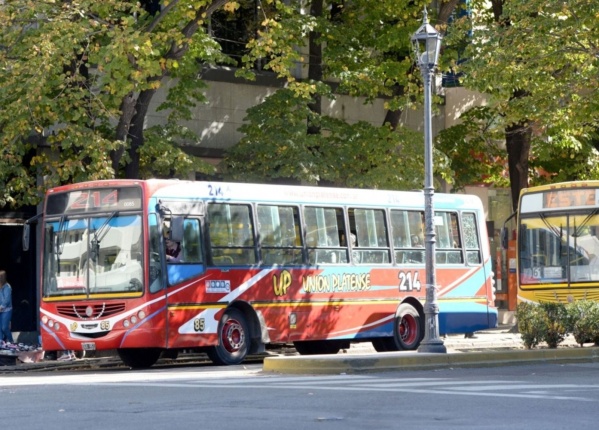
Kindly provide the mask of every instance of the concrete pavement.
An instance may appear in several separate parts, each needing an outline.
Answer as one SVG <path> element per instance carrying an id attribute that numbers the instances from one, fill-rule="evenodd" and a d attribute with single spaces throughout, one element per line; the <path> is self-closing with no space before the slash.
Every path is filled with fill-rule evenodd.
<path id="1" fill-rule="evenodd" d="M 247 362 L 263 362 L 263 371 L 290 374 L 326 374 L 357 373 L 461 367 L 499 366 L 540 362 L 599 362 L 599 348 L 590 343 L 580 347 L 570 335 L 555 349 L 549 349 L 544 343 L 531 350 L 525 350 L 519 334 L 514 332 L 513 325 L 505 325 L 498 328 L 474 333 L 474 337 L 468 338 L 463 335 L 450 335 L 442 339 L 448 353 L 440 354 L 420 353 L 412 351 L 377 353 L 369 342 L 352 344 L 350 348 L 335 355 L 300 356 L 293 348 L 281 348 L 269 351 L 266 356 L 249 356 Z M 123 366 L 114 351 L 105 351 L 95 357 L 88 357 L 71 361 L 44 360 L 38 363 L 17 363 L 13 365 L 0 365 L 0 373 L 13 373 L 58 370 L 112 369 Z M 159 364 L 172 365 L 190 365 L 209 362 L 204 354 L 181 354 L 177 360 L 161 359 Z"/>
<path id="2" fill-rule="evenodd" d="M 513 326 L 505 326 L 495 329 L 477 332 L 473 338 L 466 338 L 462 335 L 450 335 L 443 339 L 448 352 L 442 354 L 411 351 L 376 353 L 368 343 L 354 345 L 344 353 L 328 355 L 300 356 L 296 355 L 265 357 L 263 367 L 263 371 L 291 374 L 328 374 L 361 373 L 408 370 L 420 370 L 440 368 L 498 366 L 545 362 L 565 363 L 570 362 L 599 362 L 599 348 L 587 343 L 581 348 L 570 335 L 555 349 L 549 349 L 544 343 L 531 350 L 525 349 L 519 334 L 513 332 Z"/>

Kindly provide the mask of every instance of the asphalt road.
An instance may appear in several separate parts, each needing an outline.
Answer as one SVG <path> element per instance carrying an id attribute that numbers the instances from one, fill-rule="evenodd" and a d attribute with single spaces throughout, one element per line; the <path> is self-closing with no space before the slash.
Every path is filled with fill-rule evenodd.
<path id="1" fill-rule="evenodd" d="M 395 429 L 400 428 L 447 429 L 512 429 L 524 428 L 532 430 L 595 428 L 599 401 L 599 363 L 550 364 L 543 363 L 519 366 L 401 371 L 357 375 L 349 374 L 325 375 L 284 375 L 263 371 L 260 364 L 227 367 L 197 366 L 152 369 L 144 371 L 114 370 L 54 371 L 50 372 L 0 375 L 0 393 L 3 421 L 19 427 L 42 428 L 49 430 L 84 427 L 89 430 L 113 428 L 141 429 L 178 428 L 227 429 L 236 428 L 270 430 L 289 428 L 296 430 L 311 429 Z"/>

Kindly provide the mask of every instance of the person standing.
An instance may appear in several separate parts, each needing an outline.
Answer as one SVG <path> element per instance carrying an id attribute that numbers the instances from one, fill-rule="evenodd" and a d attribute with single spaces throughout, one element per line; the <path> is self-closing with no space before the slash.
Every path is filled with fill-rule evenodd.
<path id="1" fill-rule="evenodd" d="M 5 270 L 0 270 L 0 340 L 7 342 L 13 343 L 13 339 L 11 329 L 12 305 L 12 290 L 10 284 L 8 284 Z"/>

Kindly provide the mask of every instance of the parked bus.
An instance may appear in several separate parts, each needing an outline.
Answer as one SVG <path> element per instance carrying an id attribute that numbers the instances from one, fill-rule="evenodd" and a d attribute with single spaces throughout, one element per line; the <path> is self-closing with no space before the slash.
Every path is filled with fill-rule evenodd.
<path id="1" fill-rule="evenodd" d="M 135 368 L 152 366 L 164 351 L 204 351 L 215 364 L 239 364 L 247 355 L 262 352 L 267 344 L 293 344 L 300 354 L 336 353 L 354 342 L 372 342 L 377 351 L 414 350 L 420 345 L 424 332 L 425 273 L 423 239 L 424 193 L 333 188 L 164 180 L 99 180 L 49 189 L 41 215 L 40 323 L 43 350 L 116 350 L 124 363 Z M 497 326 L 489 246 L 482 204 L 476 196 L 435 194 L 436 253 L 440 333 L 468 333 Z M 166 239 L 177 243 L 182 253 L 176 262 L 167 262 L 165 254 Z"/>
<path id="2" fill-rule="evenodd" d="M 569 182 L 533 187 L 522 190 L 517 211 L 511 218 L 516 216 L 516 272 L 518 302 L 567 302 L 584 299 L 599 300 L 599 240 L 596 235 L 599 231 L 599 181 L 582 181 L 580 182 Z M 507 229 L 504 229 L 504 248 L 507 240 Z"/>

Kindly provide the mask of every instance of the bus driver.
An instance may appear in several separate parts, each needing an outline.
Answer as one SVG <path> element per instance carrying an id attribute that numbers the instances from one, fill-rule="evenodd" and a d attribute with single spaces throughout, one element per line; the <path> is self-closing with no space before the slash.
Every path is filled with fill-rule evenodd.
<path id="1" fill-rule="evenodd" d="M 177 263 L 181 261 L 180 256 L 181 252 L 181 248 L 180 243 L 166 238 L 166 256 L 167 262 L 172 263 Z"/>

